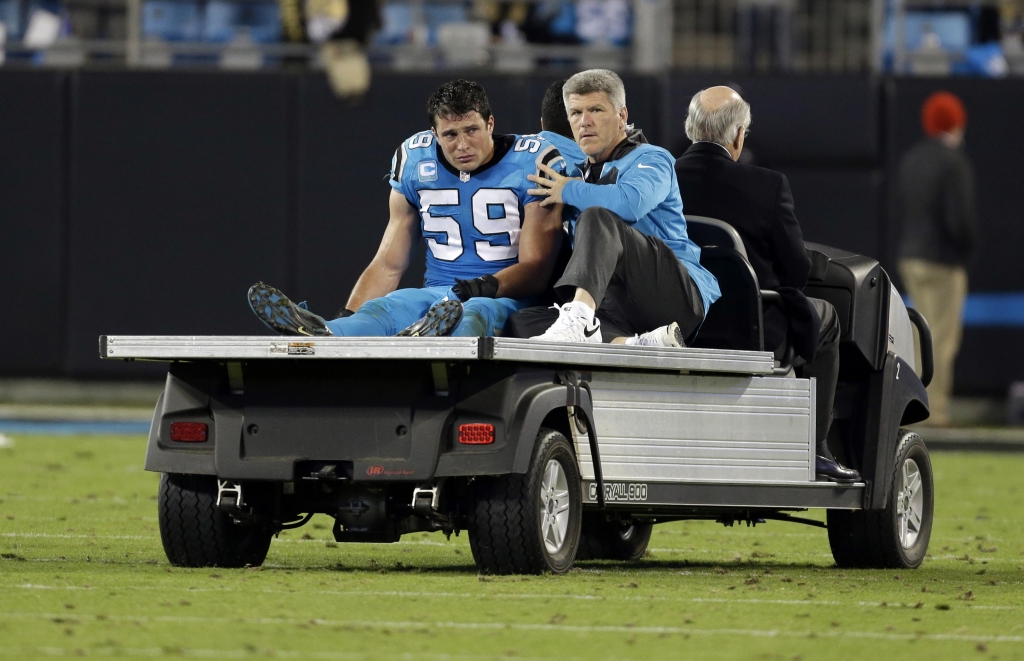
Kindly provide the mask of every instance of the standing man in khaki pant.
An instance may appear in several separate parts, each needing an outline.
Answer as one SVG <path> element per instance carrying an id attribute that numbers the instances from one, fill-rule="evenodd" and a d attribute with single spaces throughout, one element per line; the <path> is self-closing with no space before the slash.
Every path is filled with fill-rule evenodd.
<path id="1" fill-rule="evenodd" d="M 977 223 L 974 199 L 974 179 L 972 167 L 961 147 L 966 125 L 966 112 L 959 98 L 948 92 L 937 92 L 929 97 L 922 108 L 922 123 L 928 139 L 915 146 L 902 158 L 896 188 L 897 212 L 903 223 L 903 235 L 899 255 L 899 273 L 913 304 L 929 321 L 934 343 L 934 377 L 927 389 L 931 411 L 930 424 L 945 426 L 950 424 L 949 404 L 952 391 L 954 362 L 961 342 L 963 307 L 968 288 L 966 267 L 977 240 Z"/>

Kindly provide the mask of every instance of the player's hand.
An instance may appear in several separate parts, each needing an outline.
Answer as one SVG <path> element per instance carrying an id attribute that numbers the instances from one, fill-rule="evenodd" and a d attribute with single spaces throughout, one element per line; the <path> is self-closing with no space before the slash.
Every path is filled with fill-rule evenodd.
<path id="1" fill-rule="evenodd" d="M 562 192 L 567 182 L 573 180 L 583 180 L 579 178 L 566 177 L 546 165 L 540 163 L 539 168 L 546 176 L 528 175 L 528 179 L 538 185 L 538 188 L 528 190 L 528 194 L 545 198 L 539 203 L 543 207 L 563 203 Z"/>
<path id="2" fill-rule="evenodd" d="M 466 280 L 456 279 L 456 283 L 452 288 L 452 292 L 458 297 L 460 301 L 465 302 L 472 298 L 477 297 L 495 298 L 499 288 L 498 280 L 492 275 L 487 275 L 471 280 Z"/>

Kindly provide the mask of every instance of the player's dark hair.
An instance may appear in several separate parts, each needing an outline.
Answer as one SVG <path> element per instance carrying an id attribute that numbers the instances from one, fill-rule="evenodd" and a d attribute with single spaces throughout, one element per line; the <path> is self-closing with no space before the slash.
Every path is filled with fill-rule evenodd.
<path id="1" fill-rule="evenodd" d="M 428 100 L 427 105 L 428 118 L 432 127 L 436 127 L 437 118 L 445 118 L 462 117 L 473 111 L 478 112 L 486 122 L 491 116 L 491 109 L 488 97 L 482 86 L 475 82 L 459 79 L 444 84 L 433 93 Z"/>
<path id="2" fill-rule="evenodd" d="M 547 90 L 542 102 L 542 112 L 541 117 L 544 130 L 554 132 L 570 139 L 574 139 L 570 123 L 569 123 L 563 98 L 562 89 L 567 79 L 560 79 L 551 84 Z"/>

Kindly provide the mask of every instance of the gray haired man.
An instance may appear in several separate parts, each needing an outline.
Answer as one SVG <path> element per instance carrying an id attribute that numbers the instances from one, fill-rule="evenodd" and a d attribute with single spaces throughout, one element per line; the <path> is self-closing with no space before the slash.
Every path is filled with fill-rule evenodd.
<path id="1" fill-rule="evenodd" d="M 853 482 L 860 478 L 858 472 L 838 464 L 829 450 L 828 440 L 838 375 L 840 326 L 835 309 L 827 301 L 805 297 L 802 291 L 807 282 L 811 264 L 805 248 L 787 178 L 779 172 L 738 162 L 751 124 L 750 106 L 733 90 L 727 87 L 714 87 L 697 93 L 691 101 L 685 125 L 687 136 L 695 142 L 675 164 L 680 191 L 688 213 L 715 218 L 730 223 L 742 237 L 749 261 L 756 274 L 761 288 L 778 291 L 785 302 L 784 309 L 768 304 L 764 310 L 764 340 L 766 349 L 783 351 L 789 343 L 797 352 L 800 376 L 817 378 L 817 472 L 822 479 L 840 482 Z"/>
<path id="2" fill-rule="evenodd" d="M 547 198 L 540 205 L 564 203 L 581 211 L 572 228 L 573 254 L 554 291 L 564 302 L 557 319 L 537 340 L 564 342 L 600 342 L 623 338 L 628 343 L 678 346 L 698 329 L 711 303 L 721 295 L 716 278 L 699 264 L 700 250 L 688 237 L 672 157 L 665 149 L 633 141 L 627 136 L 628 120 L 623 82 L 613 71 L 596 69 L 580 72 L 568 79 L 562 91 L 574 138 L 587 158 L 585 162 L 571 165 L 569 178 L 541 165 L 544 175 L 527 177 L 538 186 L 529 193 Z M 645 334 L 653 329 L 661 329 L 653 335 Z"/>

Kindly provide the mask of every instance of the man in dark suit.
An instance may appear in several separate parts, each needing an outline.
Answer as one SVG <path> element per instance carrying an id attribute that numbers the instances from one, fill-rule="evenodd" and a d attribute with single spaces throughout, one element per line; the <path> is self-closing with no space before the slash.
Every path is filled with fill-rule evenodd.
<path id="1" fill-rule="evenodd" d="M 761 288 L 779 291 L 785 302 L 785 309 L 766 304 L 764 311 L 764 336 L 766 349 L 782 352 L 788 344 L 793 346 L 799 358 L 795 362 L 800 376 L 817 378 L 817 471 L 820 478 L 841 482 L 860 480 L 859 472 L 839 465 L 829 450 L 826 438 L 831 425 L 839 362 L 838 344 L 841 330 L 835 308 L 824 300 L 807 298 L 802 292 L 812 265 L 805 249 L 787 178 L 779 172 L 738 163 L 751 122 L 750 105 L 729 87 L 714 87 L 697 93 L 691 101 L 685 126 L 687 135 L 694 143 L 675 164 L 685 214 L 715 218 L 731 224 L 742 237 L 750 263 L 758 278 Z"/>

